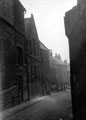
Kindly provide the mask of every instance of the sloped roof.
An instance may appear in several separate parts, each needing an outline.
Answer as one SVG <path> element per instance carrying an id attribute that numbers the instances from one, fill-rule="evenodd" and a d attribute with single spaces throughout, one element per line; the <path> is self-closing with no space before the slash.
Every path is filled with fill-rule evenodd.
<path id="1" fill-rule="evenodd" d="M 36 24 L 35 23 L 34 17 L 32 13 L 30 18 L 27 18 L 25 19 L 25 34 L 26 34 L 26 37 L 28 35 L 28 32 L 31 35 L 33 34 L 33 36 L 30 37 L 34 37 L 35 39 L 39 40 L 39 37 L 38 37 L 38 32 L 37 32 Z M 31 33 L 31 34 L 30 33 Z"/>
<path id="2" fill-rule="evenodd" d="M 26 12 L 26 10 L 22 3 L 19 1 L 21 0 L 17 0 L 21 6 L 22 8 L 22 10 Z"/>
<path id="3" fill-rule="evenodd" d="M 50 50 L 43 44 L 40 40 L 40 48 L 44 50 Z"/>

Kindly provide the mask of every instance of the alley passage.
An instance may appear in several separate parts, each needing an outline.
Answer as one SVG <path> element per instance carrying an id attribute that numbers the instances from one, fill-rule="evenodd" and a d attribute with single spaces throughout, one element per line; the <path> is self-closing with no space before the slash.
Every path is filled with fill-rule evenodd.
<path id="1" fill-rule="evenodd" d="M 19 112 L 14 115 L 11 116 L 11 117 L 4 119 L 7 120 L 72 120 L 72 110 L 71 99 L 71 95 L 70 91 L 61 91 L 63 92 L 54 93 L 50 96 L 49 96 L 42 101 L 35 104 Z"/>

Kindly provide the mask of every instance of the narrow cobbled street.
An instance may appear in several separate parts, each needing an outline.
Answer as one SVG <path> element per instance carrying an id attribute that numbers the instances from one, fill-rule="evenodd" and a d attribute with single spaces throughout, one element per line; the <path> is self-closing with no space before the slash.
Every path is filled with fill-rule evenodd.
<path id="1" fill-rule="evenodd" d="M 23 110 L 18 112 L 18 113 L 15 114 L 10 116 L 10 117 L 5 118 L 5 120 L 72 120 L 72 109 L 71 100 L 71 96 L 70 91 L 60 91 L 62 92 L 53 93 L 52 95 L 48 96 L 44 99 L 43 100 L 32 105 L 33 106 L 25 107 L 27 108 Z"/>

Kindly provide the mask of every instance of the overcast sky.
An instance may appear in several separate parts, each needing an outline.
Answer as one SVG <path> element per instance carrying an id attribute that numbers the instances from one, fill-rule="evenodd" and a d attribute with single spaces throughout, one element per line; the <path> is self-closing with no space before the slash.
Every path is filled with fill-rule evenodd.
<path id="1" fill-rule="evenodd" d="M 77 1 L 78 0 L 20 0 L 23 5 L 26 9 L 27 11 L 25 17 L 30 17 L 31 12 L 34 16 L 35 21 L 38 33 L 38 34 L 40 41 L 41 41 L 50 49 L 52 49 L 53 53 L 61 54 L 62 58 L 62 60 L 66 59 L 69 60 L 69 53 L 68 40 L 66 36 L 65 37 L 64 22 L 64 18 L 65 12 L 72 8 L 72 7 L 76 5 Z"/>

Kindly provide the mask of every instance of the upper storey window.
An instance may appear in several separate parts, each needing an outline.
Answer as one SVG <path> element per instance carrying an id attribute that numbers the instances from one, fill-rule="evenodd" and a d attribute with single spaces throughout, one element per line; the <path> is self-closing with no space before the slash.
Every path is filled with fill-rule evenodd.
<path id="1" fill-rule="evenodd" d="M 21 66 L 19 67 L 23 66 L 23 48 L 17 46 L 17 62 L 18 66 Z"/>

